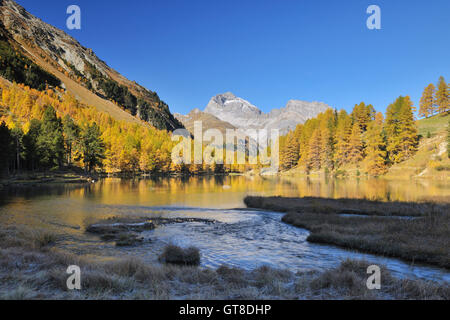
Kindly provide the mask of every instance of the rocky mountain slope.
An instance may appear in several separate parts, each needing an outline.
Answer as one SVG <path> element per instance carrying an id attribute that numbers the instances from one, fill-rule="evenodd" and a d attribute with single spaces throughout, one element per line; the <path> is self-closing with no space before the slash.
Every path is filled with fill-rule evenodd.
<path id="1" fill-rule="evenodd" d="M 197 121 L 201 121 L 202 123 L 203 132 L 209 129 L 216 129 L 220 130 L 224 135 L 227 129 L 233 130 L 237 128 L 236 127 L 227 122 L 223 121 L 212 115 L 208 113 L 203 112 L 198 109 L 194 109 L 187 115 L 183 115 L 176 113 L 174 115 L 184 126 L 188 131 L 194 134 L 194 123 Z"/>
<path id="2" fill-rule="evenodd" d="M 14 51 L 30 59 L 44 70 L 57 77 L 65 88 L 85 103 L 93 105 L 119 119 L 136 122 L 146 121 L 159 129 L 174 130 L 183 126 L 170 112 L 168 105 L 161 100 L 156 93 L 146 89 L 135 82 L 129 80 L 111 68 L 103 61 L 98 58 L 92 50 L 84 47 L 77 41 L 64 32 L 46 23 L 30 14 L 22 7 L 11 0 L 0 0 L 0 28 L 3 44 L 7 43 Z"/>
<path id="3" fill-rule="evenodd" d="M 218 95 L 212 98 L 203 113 L 212 115 L 222 121 L 226 122 L 239 129 L 279 129 L 281 134 L 285 134 L 289 131 L 294 129 L 298 124 L 303 123 L 307 120 L 316 116 L 331 107 L 324 103 L 318 102 L 308 102 L 296 100 L 289 101 L 285 107 L 280 109 L 275 109 L 268 113 L 264 113 L 251 103 L 229 92 L 227 93 Z"/>

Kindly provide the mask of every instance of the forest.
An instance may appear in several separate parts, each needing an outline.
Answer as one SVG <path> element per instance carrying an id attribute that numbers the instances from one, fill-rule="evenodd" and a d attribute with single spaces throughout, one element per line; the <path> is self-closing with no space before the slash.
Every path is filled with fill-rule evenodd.
<path id="1" fill-rule="evenodd" d="M 195 174 L 224 173 L 226 168 L 229 171 L 245 170 L 244 166 L 236 166 L 225 168 L 220 165 L 194 165 L 190 166 L 173 164 L 171 160 L 171 152 L 176 143 L 172 141 L 171 134 L 167 131 L 158 129 L 145 123 L 137 124 L 116 120 L 107 114 L 99 111 L 94 107 L 85 105 L 76 100 L 74 96 L 59 88 L 47 89 L 40 91 L 21 84 L 12 84 L 0 80 L 0 120 L 1 130 L 0 137 L 3 148 L 2 152 L 0 173 L 5 176 L 27 171 L 46 171 L 63 168 L 78 167 L 82 168 L 87 172 L 93 171 L 110 173 Z"/>
<path id="2" fill-rule="evenodd" d="M 29 59 L 18 53 L 4 40 L 3 41 L 0 35 L 0 75 L 12 82 L 21 83 L 32 88 L 43 90 L 48 86 L 56 87 L 61 85 L 61 82 L 55 77 L 41 68 Z"/>
<path id="3" fill-rule="evenodd" d="M 11 84 L 1 81 L 0 118 L 2 125 L 2 136 L 3 146 L 7 146 L 2 152 L 5 163 L 1 166 L 12 174 L 22 170 L 47 170 L 67 166 L 76 166 L 84 168 L 88 171 L 97 170 L 108 172 L 164 172 L 171 170 L 170 152 L 173 144 L 167 131 L 158 130 L 149 125 L 132 124 L 124 121 L 118 121 L 106 114 L 98 111 L 93 107 L 82 104 L 73 96 L 61 89 L 48 89 L 41 91 L 19 84 Z"/>
<path id="4" fill-rule="evenodd" d="M 40 90 L 21 84 L 12 84 L 0 80 L 0 142 L 3 147 L 1 161 L 2 175 L 9 175 L 24 171 L 45 171 L 66 167 L 81 167 L 88 173 L 94 171 L 113 173 L 142 173 L 221 174 L 232 172 L 244 172 L 257 167 L 249 165 L 188 165 L 171 163 L 171 152 L 176 142 L 172 141 L 170 133 L 145 124 L 133 124 L 123 121 L 117 121 L 108 115 L 77 101 L 74 96 L 57 87 Z M 366 169 L 370 176 L 381 176 L 394 164 L 407 160 L 416 153 L 420 138 L 414 114 L 416 110 L 409 96 L 401 96 L 387 107 L 385 115 L 376 112 L 373 106 L 363 102 L 355 106 L 350 114 L 343 110 L 339 111 L 330 109 L 305 123 L 297 126 L 295 130 L 280 139 L 280 170 L 289 170 L 293 168 L 302 168 L 308 173 L 320 170 L 325 172 L 338 174 L 341 169 L 349 166 Z M 424 117 L 449 111 L 449 86 L 441 76 L 436 91 L 431 84 L 425 88 L 420 104 L 419 114 Z"/>
<path id="5" fill-rule="evenodd" d="M 416 153 L 420 139 L 414 114 L 416 110 L 409 96 L 401 96 L 387 107 L 385 117 L 381 112 L 377 113 L 372 105 L 362 102 L 354 107 L 352 113 L 348 114 L 345 110 L 338 111 L 330 109 L 305 123 L 297 126 L 295 130 L 280 139 L 280 165 L 282 170 L 289 170 L 296 167 L 304 169 L 307 173 L 320 170 L 338 173 L 340 169 L 348 166 L 359 168 L 364 167 L 370 176 L 380 176 L 386 173 L 391 165 L 402 162 L 410 158 Z M 434 114 L 445 113 L 450 110 L 449 99 L 449 85 L 444 78 L 440 77 L 437 91 L 432 83 L 425 89 L 420 102 L 419 116 L 426 117 Z"/>
<path id="6" fill-rule="evenodd" d="M 100 128 L 95 122 L 82 128 L 77 125 L 70 116 L 65 116 L 64 119 L 58 118 L 56 112 L 53 107 L 48 106 L 44 111 L 42 120 L 32 119 L 29 124 L 26 134 L 19 125 L 10 130 L 3 121 L 0 125 L 0 140 L 4 148 L 5 156 L 1 158 L 1 168 L 8 174 L 12 171 L 16 171 L 26 170 L 33 171 L 37 169 L 49 170 L 55 167 L 61 168 L 65 164 L 69 166 L 71 165 L 73 155 L 76 155 L 74 159 L 82 162 L 86 173 L 92 172 L 97 166 L 101 166 L 103 158 L 105 160 L 105 148 L 101 136 Z"/>

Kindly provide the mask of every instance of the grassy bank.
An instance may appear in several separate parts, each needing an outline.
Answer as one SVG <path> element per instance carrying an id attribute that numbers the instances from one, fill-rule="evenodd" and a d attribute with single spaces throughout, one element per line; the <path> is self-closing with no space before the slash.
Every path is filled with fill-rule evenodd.
<path id="1" fill-rule="evenodd" d="M 392 277 L 386 269 L 382 271 L 382 290 L 369 291 L 366 286 L 368 263 L 355 261 L 345 261 L 338 268 L 324 272 L 312 272 L 296 273 L 286 270 L 279 270 L 263 267 L 249 271 L 224 266 L 214 270 L 188 266 L 184 267 L 173 265 L 149 265 L 133 258 L 100 263 L 58 250 L 54 245 L 58 242 L 57 238 L 45 232 L 12 229 L 0 229 L 0 299 L 7 299 L 450 299 L 450 289 L 448 285 L 415 280 L 400 280 Z M 68 291 L 66 287 L 67 274 L 66 270 L 69 265 L 78 265 L 81 269 L 81 281 L 82 289 L 78 291 Z"/>
<path id="2" fill-rule="evenodd" d="M 386 203 L 374 201 L 344 199 L 338 200 L 314 198 L 283 198 L 275 197 L 271 198 L 249 197 L 244 200 L 248 207 L 278 211 L 287 213 L 282 220 L 295 226 L 308 229 L 311 233 L 307 240 L 314 243 L 328 244 L 350 249 L 392 257 L 400 258 L 406 261 L 425 263 L 450 269 L 450 214 L 449 205 L 439 205 L 431 203 L 414 203 L 392 202 Z M 341 213 L 366 215 L 368 216 L 342 216 Z M 401 219 L 397 216 L 407 216 L 416 218 Z"/>
<path id="3" fill-rule="evenodd" d="M 247 197 L 244 201 L 247 206 L 251 208 L 255 208 L 264 209 L 282 212 L 300 212 L 330 214 L 353 214 L 375 216 L 396 216 L 423 217 L 430 214 L 436 214 L 450 212 L 450 204 L 438 204 L 430 202 L 423 202 L 419 203 L 413 202 L 387 202 L 362 199 L 337 199 L 310 197 L 298 198 L 272 197 Z"/>
<path id="4" fill-rule="evenodd" d="M 88 183 L 93 180 L 82 173 L 69 171 L 57 171 L 59 172 L 39 173 L 23 173 L 12 176 L 0 178 L 0 189 L 10 188 L 31 187 L 38 187 L 44 185 L 76 184 Z"/>

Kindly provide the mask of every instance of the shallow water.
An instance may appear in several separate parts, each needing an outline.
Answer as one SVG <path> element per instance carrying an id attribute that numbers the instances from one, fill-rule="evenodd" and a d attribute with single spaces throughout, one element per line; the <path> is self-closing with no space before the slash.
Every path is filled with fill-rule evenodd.
<path id="1" fill-rule="evenodd" d="M 382 198 L 393 200 L 448 200 L 450 196 L 450 186 L 443 183 L 413 183 L 369 181 L 360 181 L 355 189 L 355 181 L 317 181 L 305 180 L 289 181 L 277 179 L 250 179 L 243 177 L 227 177 L 223 178 L 192 178 L 188 180 L 172 179 L 148 180 L 130 180 L 108 179 L 87 187 L 76 188 L 67 186 L 51 189 L 43 188 L 26 191 L 3 193 L 0 205 L 0 223 L 13 225 L 17 224 L 49 229 L 60 235 L 59 246 L 77 253 L 102 259 L 126 256 L 136 256 L 148 262 L 157 262 L 157 258 L 166 244 L 171 243 L 186 247 L 191 245 L 200 248 L 202 255 L 202 266 L 215 268 L 223 264 L 249 269 L 264 265 L 297 271 L 330 269 L 347 258 L 364 259 L 375 264 L 385 264 L 396 276 L 450 281 L 450 272 L 438 268 L 423 266 L 412 266 L 399 260 L 353 252 L 335 247 L 312 244 L 307 242 L 308 231 L 282 223 L 280 213 L 245 209 L 243 202 L 245 196 L 251 194 L 265 195 Z M 167 225 L 142 234 L 146 240 L 142 245 L 130 248 L 116 248 L 113 243 L 102 242 L 96 235 L 88 235 L 84 231 L 88 225 L 112 216 L 151 216 L 204 218 L 218 220 L 217 224 L 189 223 Z M 377 187 L 375 195 L 373 187 L 375 182 Z M 358 189 L 359 194 L 350 195 Z"/>

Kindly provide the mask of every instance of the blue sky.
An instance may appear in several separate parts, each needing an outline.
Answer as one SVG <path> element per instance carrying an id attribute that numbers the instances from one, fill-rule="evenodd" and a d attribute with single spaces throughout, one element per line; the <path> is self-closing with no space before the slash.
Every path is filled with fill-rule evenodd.
<path id="1" fill-rule="evenodd" d="M 424 87 L 429 83 L 435 83 L 441 74 L 450 82 L 450 0 L 370 0 L 325 1 L 321 0 L 239 0 L 188 0 L 130 0 L 126 1 L 86 0 L 18 0 L 28 11 L 49 23 L 64 30 L 88 47 L 111 66 L 127 77 L 158 93 L 174 112 L 186 113 L 195 108 L 203 109 L 213 95 L 229 91 L 248 100 L 265 111 L 284 106 L 288 100 L 323 101 L 336 108 L 350 110 L 361 101 L 372 104 L 381 112 L 399 95 L 410 95 L 417 106 Z M 71 31 L 66 28 L 66 7 L 71 4 L 80 5 L 82 12 L 82 29 Z M 382 16 L 382 30 L 368 30 L 366 8 L 372 4 L 380 5 Z"/>

